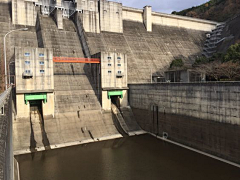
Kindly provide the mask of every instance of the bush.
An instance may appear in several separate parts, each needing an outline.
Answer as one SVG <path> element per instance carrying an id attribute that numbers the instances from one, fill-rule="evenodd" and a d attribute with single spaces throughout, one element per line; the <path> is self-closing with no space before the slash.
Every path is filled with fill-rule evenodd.
<path id="1" fill-rule="evenodd" d="M 203 56 L 202 57 L 198 57 L 195 61 L 194 66 L 198 65 L 203 64 L 209 63 L 209 59 Z"/>
<path id="2" fill-rule="evenodd" d="M 240 63 L 240 43 L 236 44 L 231 46 L 230 47 L 227 51 L 226 55 L 224 57 L 223 61 L 226 62 L 232 61 L 234 63 L 238 63 L 236 62 Z"/>
<path id="3" fill-rule="evenodd" d="M 184 63 L 182 60 L 183 59 L 176 59 L 172 61 L 170 65 L 170 68 L 176 68 L 183 67 Z"/>

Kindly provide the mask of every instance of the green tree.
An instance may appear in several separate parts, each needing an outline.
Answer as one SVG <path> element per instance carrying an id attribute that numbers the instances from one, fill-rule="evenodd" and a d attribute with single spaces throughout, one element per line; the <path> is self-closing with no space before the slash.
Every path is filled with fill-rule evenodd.
<path id="1" fill-rule="evenodd" d="M 209 63 L 209 59 L 203 56 L 202 57 L 198 57 L 195 61 L 194 66 L 198 66 L 197 65 Z"/>
<path id="2" fill-rule="evenodd" d="M 240 62 L 240 43 L 236 43 L 238 44 L 235 44 L 231 46 L 230 47 L 227 51 L 226 55 L 224 57 L 223 61 L 225 62 L 232 61 L 234 63 L 238 62 L 239 64 Z"/>
<path id="3" fill-rule="evenodd" d="M 182 59 L 176 59 L 172 61 L 170 65 L 170 68 L 179 68 L 184 66 L 184 63 Z"/>

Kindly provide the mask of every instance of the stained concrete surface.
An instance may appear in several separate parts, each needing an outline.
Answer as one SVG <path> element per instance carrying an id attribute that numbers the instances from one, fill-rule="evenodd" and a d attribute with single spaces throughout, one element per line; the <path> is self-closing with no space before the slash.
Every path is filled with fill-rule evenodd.
<path id="1" fill-rule="evenodd" d="M 150 132 L 163 136 L 164 132 L 168 134 L 168 139 L 179 143 L 199 150 L 233 162 L 240 164 L 240 126 L 227 123 L 221 123 L 209 120 L 205 120 L 192 117 L 166 113 L 158 113 L 159 118 L 157 121 L 157 116 L 155 111 L 155 117 L 153 117 L 153 112 L 148 110 L 138 109 L 133 108 L 134 114 L 139 124 L 145 131 Z"/>

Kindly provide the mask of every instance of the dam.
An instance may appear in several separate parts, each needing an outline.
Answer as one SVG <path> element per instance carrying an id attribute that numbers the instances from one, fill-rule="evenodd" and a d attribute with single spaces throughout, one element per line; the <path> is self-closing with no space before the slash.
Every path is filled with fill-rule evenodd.
<path id="1" fill-rule="evenodd" d="M 140 179 L 136 173 L 144 172 L 141 179 L 146 179 L 152 170 L 152 179 L 160 179 L 157 167 L 165 167 L 168 175 L 167 167 L 175 167 L 176 174 L 172 176 L 162 175 L 163 179 L 176 179 L 177 172 L 182 170 L 186 172 L 181 179 L 187 179 L 187 169 L 192 172 L 191 177 L 200 176 L 196 171 L 202 171 L 209 175 L 209 179 L 221 177 L 203 167 L 202 158 L 212 164 L 213 172 L 218 172 L 213 166 L 219 166 L 225 173 L 235 179 L 239 178 L 240 156 L 239 132 L 240 126 L 240 95 L 239 82 L 206 82 L 192 78 L 188 71 L 188 82 L 178 82 L 170 83 L 165 81 L 165 73 L 173 60 L 181 58 L 189 67 L 194 63 L 196 58 L 206 54 L 206 43 L 210 34 L 228 25 L 212 21 L 154 12 L 151 6 L 146 6 L 141 9 L 126 7 L 120 3 L 104 0 L 79 0 L 69 1 L 59 0 L 55 1 L 49 0 L 14 0 L 10 1 L 0 0 L 0 43 L 4 42 L 5 49 L 1 49 L 1 113 L 0 117 L 1 129 L 1 179 L 60 179 L 62 175 L 66 179 L 77 179 L 81 175 L 77 173 L 71 178 L 71 169 L 60 165 L 56 162 L 65 162 L 69 158 L 73 160 L 73 165 L 69 161 L 66 165 L 70 167 L 75 166 L 83 172 L 87 171 L 83 165 L 84 161 L 93 161 L 86 165 L 90 168 L 95 168 L 94 158 L 86 159 L 80 155 L 72 156 L 80 153 L 97 158 L 96 162 L 107 168 L 97 169 L 96 177 L 91 177 L 91 173 L 86 175 L 90 180 L 99 177 L 103 179 L 117 179 L 117 173 L 104 174 L 115 169 L 108 168 L 115 162 L 121 162 L 115 170 L 123 173 L 118 179 L 128 179 L 132 166 L 137 166 L 136 162 L 139 158 L 144 162 L 141 156 L 146 156 L 145 165 L 133 168 L 133 179 Z M 159 155 L 159 160 L 164 159 L 163 164 L 155 161 L 153 165 L 147 161 L 158 157 L 157 150 L 162 150 L 163 155 Z M 55 164 L 53 168 L 54 174 L 43 169 L 50 167 L 48 163 Z M 186 159 L 186 164 L 175 154 L 179 151 Z M 166 166 L 169 157 L 167 151 L 174 156 L 171 163 Z M 58 174 L 62 169 L 69 169 L 67 174 Z M 200 163 L 190 169 L 195 160 Z M 147 166 L 152 166 L 147 174 Z M 221 43 L 227 38 L 222 37 Z M 176 144 L 187 149 L 175 146 Z M 184 169 L 180 167 L 183 162 Z M 134 152 L 140 151 L 134 156 Z M 78 170 L 72 169 L 73 173 Z M 101 162 L 106 159 L 106 163 Z M 41 175 L 46 173 L 46 177 Z"/>

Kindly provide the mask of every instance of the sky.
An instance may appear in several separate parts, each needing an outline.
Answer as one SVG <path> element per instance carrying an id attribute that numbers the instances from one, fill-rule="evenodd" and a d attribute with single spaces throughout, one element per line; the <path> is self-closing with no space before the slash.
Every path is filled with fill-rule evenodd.
<path id="1" fill-rule="evenodd" d="M 144 6 L 148 5 L 152 6 L 153 11 L 165 13 L 169 13 L 169 14 L 173 11 L 178 11 L 195 6 L 202 4 L 210 0 L 110 0 L 112 1 L 116 1 L 121 3 L 125 6 L 133 7 L 142 9 Z"/>

